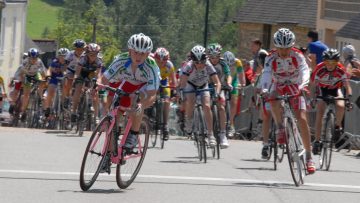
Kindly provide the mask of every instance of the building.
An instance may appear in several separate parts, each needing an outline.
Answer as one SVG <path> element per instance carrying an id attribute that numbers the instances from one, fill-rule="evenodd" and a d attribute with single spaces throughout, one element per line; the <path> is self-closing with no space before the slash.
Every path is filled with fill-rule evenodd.
<path id="1" fill-rule="evenodd" d="M 10 80 L 8 79 L 13 76 L 17 68 L 19 67 L 24 50 L 25 39 L 26 33 L 26 24 L 27 6 L 28 0 L 0 0 L 1 10 L 0 15 L 1 19 L 0 32 L 0 75 L 4 78 L 6 83 Z"/>
<path id="2" fill-rule="evenodd" d="M 357 51 L 358 56 L 360 53 L 360 21 L 360 0 L 318 0 L 317 23 L 316 21 L 317 29 L 322 39 L 328 46 L 338 48 L 336 49 L 341 50 L 345 45 L 350 44 L 354 45 Z"/>
<path id="3" fill-rule="evenodd" d="M 237 15 L 233 20 L 239 24 L 239 34 L 238 55 L 244 58 L 251 58 L 252 56 L 250 49 L 250 41 L 255 38 L 259 38 L 263 43 L 263 47 L 266 49 L 271 49 L 273 45 L 272 40 L 273 34 L 281 27 L 286 27 L 291 29 L 295 34 L 297 38 L 296 42 L 296 46 L 307 47 L 307 32 L 310 30 L 316 29 L 317 10 L 318 4 L 317 0 L 304 0 L 300 1 L 296 0 L 245 0 L 242 6 L 238 11 Z"/>

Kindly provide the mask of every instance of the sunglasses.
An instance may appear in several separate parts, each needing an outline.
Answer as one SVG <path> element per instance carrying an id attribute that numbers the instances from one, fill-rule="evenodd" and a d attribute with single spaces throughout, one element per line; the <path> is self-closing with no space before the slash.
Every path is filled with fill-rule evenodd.
<path id="1" fill-rule="evenodd" d="M 325 60 L 324 62 L 331 64 L 337 64 L 339 62 L 336 60 Z"/>
<path id="2" fill-rule="evenodd" d="M 99 54 L 96 52 L 89 52 L 87 55 L 90 57 L 95 57 Z"/>
<path id="3" fill-rule="evenodd" d="M 205 64 L 206 62 L 206 60 L 202 60 L 198 61 L 194 61 L 195 64 Z"/>

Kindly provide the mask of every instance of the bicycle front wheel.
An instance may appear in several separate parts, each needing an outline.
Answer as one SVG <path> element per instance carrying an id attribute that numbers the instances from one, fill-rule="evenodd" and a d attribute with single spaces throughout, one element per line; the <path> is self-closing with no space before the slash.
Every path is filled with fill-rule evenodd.
<path id="1" fill-rule="evenodd" d="M 83 191 L 87 191 L 95 182 L 98 176 L 104 161 L 104 158 L 108 149 L 110 141 L 110 136 L 106 136 L 106 132 L 107 132 L 110 126 L 111 120 L 110 122 L 110 117 L 104 117 L 99 124 L 95 129 L 92 134 L 89 141 L 83 157 L 80 173 L 80 186 Z"/>
<path id="2" fill-rule="evenodd" d="M 137 142 L 137 144 L 134 149 L 134 151 L 136 150 L 137 152 L 133 154 L 123 156 L 116 168 L 116 178 L 117 184 L 119 188 L 124 189 L 128 187 L 134 180 L 139 172 L 145 157 L 148 146 L 149 137 L 150 129 L 147 121 L 143 119 L 140 126 Z"/>
<path id="3" fill-rule="evenodd" d="M 322 147 L 320 157 L 320 168 L 322 169 L 325 164 L 325 170 L 328 171 L 330 167 L 332 155 L 333 140 L 335 129 L 334 123 L 335 125 L 335 117 L 333 113 L 328 113 L 327 117 L 326 118 L 325 125 L 324 127 L 325 131 L 322 136 Z"/>
<path id="4" fill-rule="evenodd" d="M 288 158 L 289 164 L 290 169 L 293 180 L 296 186 L 300 186 L 301 183 L 303 183 L 304 170 L 304 166 L 302 161 L 304 154 L 302 154 L 302 150 L 301 138 L 299 138 L 299 135 L 297 131 L 296 133 L 296 126 L 295 128 L 296 123 L 290 118 L 286 118 L 285 120 L 286 140 L 286 150 Z"/>

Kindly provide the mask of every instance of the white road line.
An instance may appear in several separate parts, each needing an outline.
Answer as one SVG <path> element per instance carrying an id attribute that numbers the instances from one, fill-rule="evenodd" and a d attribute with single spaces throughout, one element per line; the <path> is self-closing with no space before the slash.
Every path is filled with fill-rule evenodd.
<path id="1" fill-rule="evenodd" d="M 286 184 L 293 185 L 293 182 L 285 182 L 268 180 L 264 181 L 259 180 L 245 179 L 222 178 L 202 177 L 177 176 L 170 176 L 150 175 L 140 175 L 136 176 L 139 178 L 152 179 L 157 179 L 180 180 L 186 180 L 209 181 L 227 182 L 244 183 L 267 184 L 270 186 L 273 185 L 282 184 Z M 5 173 L 28 174 L 37 174 L 60 175 L 79 176 L 79 172 L 69 172 L 47 171 L 39 171 L 17 170 L 4 170 L 0 169 L 0 173 Z M 360 185 L 345 185 L 333 184 L 311 183 L 307 183 L 305 182 L 304 186 L 318 187 L 339 188 L 356 189 L 360 189 Z M 110 175 L 104 174 L 100 174 L 104 176 L 108 176 Z M 111 174 L 110 176 L 115 176 L 115 174 Z"/>

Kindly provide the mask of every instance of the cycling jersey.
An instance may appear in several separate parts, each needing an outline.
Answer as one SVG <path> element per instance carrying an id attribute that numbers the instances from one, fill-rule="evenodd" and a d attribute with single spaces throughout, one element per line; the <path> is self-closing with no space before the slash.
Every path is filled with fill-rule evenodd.
<path id="1" fill-rule="evenodd" d="M 156 90 L 159 88 L 160 80 L 160 71 L 155 61 L 152 57 L 148 57 L 143 64 L 139 65 L 134 74 L 131 69 L 131 64 L 132 62 L 129 53 L 123 53 L 117 58 L 116 58 L 105 72 L 104 77 L 109 80 L 113 78 L 117 78 L 119 80 L 123 81 L 127 81 L 134 85 L 145 84 L 145 90 Z"/>
<path id="2" fill-rule="evenodd" d="M 61 63 L 60 62 L 56 57 L 55 59 L 53 59 L 52 63 L 51 63 L 49 68 L 51 68 L 51 78 L 49 82 L 49 84 L 52 84 L 57 85 L 58 81 L 56 78 L 59 77 L 63 77 L 63 72 L 66 65 Z"/>
<path id="3" fill-rule="evenodd" d="M 167 86 L 169 81 L 169 78 L 171 74 L 175 73 L 175 68 L 172 62 L 168 60 L 166 63 L 167 64 L 163 67 L 159 67 L 160 71 L 161 79 L 161 85 L 163 86 Z"/>
<path id="4" fill-rule="evenodd" d="M 31 64 L 31 63 L 29 60 L 29 58 L 26 58 L 21 65 L 17 70 L 15 74 L 15 79 L 20 80 L 20 77 L 24 75 L 29 76 L 34 76 L 38 73 L 45 75 L 46 69 L 42 61 L 38 58 L 35 64 Z"/>
<path id="5" fill-rule="evenodd" d="M 302 89 L 309 83 L 310 75 L 310 70 L 301 51 L 294 48 L 292 48 L 290 52 L 290 56 L 284 59 L 280 58 L 277 51 L 272 52 L 270 55 L 265 58 L 265 64 L 264 71 L 262 75 L 261 82 L 262 89 L 265 89 L 269 90 L 270 88 L 280 90 L 286 87 L 289 88 L 289 86 L 298 90 Z"/>
<path id="6" fill-rule="evenodd" d="M 349 77 L 343 65 L 339 63 L 333 71 L 328 71 L 324 63 L 324 61 L 316 66 L 315 70 L 312 74 L 311 77 L 311 81 L 316 83 L 320 88 L 334 89 L 338 89 L 342 87 L 343 85 L 343 81 L 347 79 Z"/>
<path id="7" fill-rule="evenodd" d="M 98 56 L 94 61 L 90 63 L 89 60 L 88 56 L 84 54 L 80 57 L 78 65 L 82 67 L 81 72 L 80 74 L 82 78 L 91 78 L 89 79 L 96 77 L 96 75 L 94 75 L 94 72 L 99 69 L 101 70 L 103 66 L 102 58 L 101 60 Z"/>
<path id="8" fill-rule="evenodd" d="M 188 80 L 187 82 L 196 87 L 202 87 L 209 83 L 208 82 L 211 76 L 217 74 L 216 70 L 210 62 L 211 61 L 207 60 L 204 68 L 200 69 L 196 69 L 196 68 L 193 61 L 191 60 L 184 66 L 181 73 L 188 76 Z"/>
<path id="9" fill-rule="evenodd" d="M 213 65 L 216 71 L 220 81 L 223 84 L 227 84 L 226 81 L 226 79 L 229 75 L 230 77 L 230 69 L 229 67 L 224 60 L 225 59 L 220 58 L 219 63 L 218 63 L 215 65 Z"/>
<path id="10" fill-rule="evenodd" d="M 74 74 L 75 72 L 76 67 L 78 64 L 81 57 L 81 56 L 82 55 L 78 56 L 75 54 L 75 50 L 72 51 L 68 54 L 66 55 L 65 59 L 66 63 L 68 66 L 67 65 L 68 73 L 69 74 Z"/>

